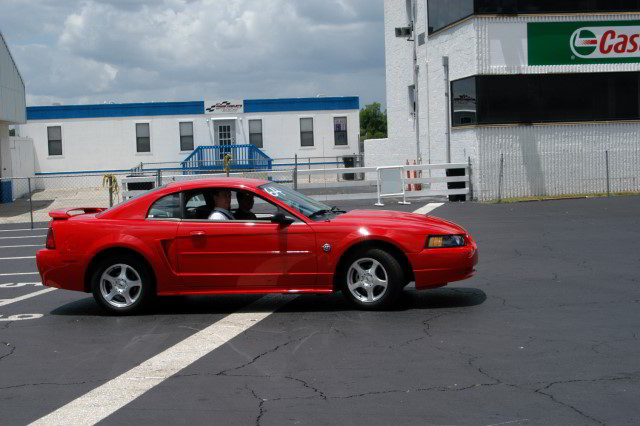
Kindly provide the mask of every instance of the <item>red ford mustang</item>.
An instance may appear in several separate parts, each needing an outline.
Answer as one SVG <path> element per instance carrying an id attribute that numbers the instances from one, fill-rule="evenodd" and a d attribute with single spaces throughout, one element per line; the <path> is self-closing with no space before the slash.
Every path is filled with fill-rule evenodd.
<path id="1" fill-rule="evenodd" d="M 325 205 L 277 183 L 250 179 L 221 178 L 174 183 L 153 190 L 109 209 L 95 208 L 62 209 L 49 212 L 52 219 L 44 249 L 37 252 L 37 265 L 44 285 L 63 289 L 92 292 L 99 305 L 114 313 L 130 314 L 147 305 L 155 296 L 254 293 L 330 293 L 339 291 L 357 307 L 368 309 L 386 308 L 395 301 L 406 284 L 414 280 L 417 289 L 433 288 L 472 276 L 477 259 L 476 243 L 464 229 L 453 223 L 433 217 L 393 211 L 357 210 L 346 212 Z"/>

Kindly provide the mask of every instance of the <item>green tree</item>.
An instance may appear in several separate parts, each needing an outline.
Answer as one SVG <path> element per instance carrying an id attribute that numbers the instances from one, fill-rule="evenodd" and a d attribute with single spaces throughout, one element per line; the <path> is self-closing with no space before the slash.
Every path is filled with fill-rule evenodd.
<path id="1" fill-rule="evenodd" d="M 387 136 L 387 113 L 381 111 L 381 104 L 375 101 L 374 103 L 367 105 L 362 109 L 360 111 L 360 134 L 361 140 L 369 139 L 386 138 Z"/>

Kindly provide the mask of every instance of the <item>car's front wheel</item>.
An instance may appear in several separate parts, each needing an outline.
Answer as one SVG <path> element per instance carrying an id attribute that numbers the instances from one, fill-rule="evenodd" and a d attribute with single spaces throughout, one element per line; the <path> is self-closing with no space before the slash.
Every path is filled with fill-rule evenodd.
<path id="1" fill-rule="evenodd" d="M 344 295 L 352 304 L 363 309 L 382 309 L 387 308 L 395 302 L 400 294 L 404 281 L 404 274 L 401 266 L 394 256 L 381 249 L 367 249 L 356 253 L 348 259 L 341 273 L 341 288 Z"/>
<path id="2" fill-rule="evenodd" d="M 92 279 L 92 292 L 97 303 L 111 313 L 118 314 L 130 314 L 137 313 L 148 304 L 149 300 L 154 297 L 151 277 L 146 266 L 140 261 L 124 256 L 113 256 L 101 262 L 94 272 Z"/>

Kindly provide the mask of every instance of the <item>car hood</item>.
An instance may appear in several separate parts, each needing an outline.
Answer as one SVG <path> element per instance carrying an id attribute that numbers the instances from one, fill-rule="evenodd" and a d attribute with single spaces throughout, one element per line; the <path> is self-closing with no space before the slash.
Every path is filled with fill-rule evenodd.
<path id="1" fill-rule="evenodd" d="M 338 223 L 354 222 L 362 225 L 404 227 L 414 227 L 422 229 L 428 228 L 435 232 L 445 234 L 467 234 L 464 229 L 456 224 L 437 217 L 418 214 L 394 211 L 380 210 L 353 210 L 337 216 L 331 221 Z"/>

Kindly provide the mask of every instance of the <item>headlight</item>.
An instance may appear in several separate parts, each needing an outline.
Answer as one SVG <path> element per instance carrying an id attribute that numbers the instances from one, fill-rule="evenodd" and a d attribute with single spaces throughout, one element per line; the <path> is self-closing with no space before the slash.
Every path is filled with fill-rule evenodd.
<path id="1" fill-rule="evenodd" d="M 463 235 L 437 235 L 435 236 L 429 236 L 427 240 L 426 248 L 436 248 L 459 247 L 465 245 L 465 240 Z"/>

